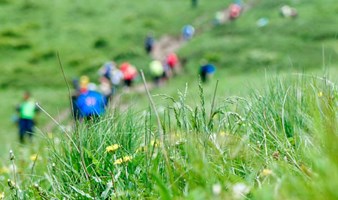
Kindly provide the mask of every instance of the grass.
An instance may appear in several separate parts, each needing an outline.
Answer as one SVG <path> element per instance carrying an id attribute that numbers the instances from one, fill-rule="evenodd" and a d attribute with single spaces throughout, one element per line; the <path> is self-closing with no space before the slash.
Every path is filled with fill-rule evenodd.
<path id="1" fill-rule="evenodd" d="M 55 56 L 56 51 L 60 52 L 61 58 L 64 63 L 69 78 L 83 74 L 90 74 L 93 79 L 98 68 L 107 60 L 113 59 L 119 63 L 127 60 L 141 68 L 146 68 L 150 60 L 143 50 L 143 40 L 149 31 L 153 31 L 156 37 L 166 34 L 179 34 L 184 24 L 191 22 L 207 10 L 217 10 L 222 1 L 216 1 L 212 4 L 203 3 L 197 10 L 190 9 L 188 2 L 175 1 L 169 2 L 160 2 L 148 0 L 143 0 L 136 3 L 124 2 L 112 2 L 106 1 L 93 5 L 93 1 L 73 2 L 60 1 L 47 4 L 42 1 L 27 2 L 21 1 L 9 1 L 1 6 L 2 19 L 4 19 L 0 32 L 1 43 L 0 50 L 3 56 L 0 61 L 11 79 L 0 79 L 0 86 L 4 88 L 23 87 L 28 72 L 32 74 L 37 81 L 29 84 L 36 86 L 43 85 L 63 87 L 63 81 L 52 76 L 59 71 Z M 185 18 L 179 21 L 174 16 L 184 14 Z M 18 59 L 10 59 L 14 53 Z M 20 13 L 17 15 L 10 15 L 6 13 Z M 42 77 L 41 73 L 47 75 Z M 48 77 L 53 79 L 44 78 Z"/>
<path id="2" fill-rule="evenodd" d="M 7 106 L 4 106 L 1 112 L 4 116 L 2 123 L 2 129 L 0 130 L 1 138 L 4 141 L 0 148 L 1 152 L 1 158 L 3 159 L 8 157 L 8 153 L 10 149 L 15 149 L 18 145 L 18 133 L 16 125 L 12 120 L 12 118 L 16 113 L 15 108 L 21 101 L 24 91 L 25 90 L 21 90 L 14 92 L 11 90 L 1 90 L 1 92 L 6 98 L 1 98 L 1 104 Z M 60 112 L 64 111 L 64 109 L 67 105 L 68 94 L 66 89 L 54 89 L 54 90 L 43 88 L 36 88 L 32 93 L 33 97 L 38 101 L 41 106 L 47 110 L 53 117 L 57 118 Z M 45 132 L 45 125 L 51 120 L 42 113 L 39 113 L 37 117 L 37 126 L 40 130 L 37 131 L 37 138 L 40 138 L 41 132 Z M 52 102 L 51 99 L 55 99 Z"/>
<path id="3" fill-rule="evenodd" d="M 21 182 L 20 191 L 14 188 L 10 195 L 15 195 L 16 191 L 30 198 L 82 198 L 86 199 L 99 198 L 151 198 L 171 199 L 176 198 L 195 199 L 200 197 L 206 199 L 215 199 L 234 198 L 238 195 L 253 199 L 300 199 L 318 197 L 325 191 L 325 198 L 336 198 L 334 190 L 336 184 L 329 175 L 337 171 L 334 142 L 337 136 L 336 127 L 336 99 L 337 92 L 335 86 L 328 81 L 301 76 L 282 80 L 275 79 L 262 91 L 253 92 L 249 98 L 230 97 L 222 101 L 218 101 L 211 116 L 207 110 L 211 102 L 206 102 L 203 95 L 204 91 L 200 88 L 200 105 L 195 106 L 186 104 L 184 91 L 166 108 L 159 128 L 153 121 L 154 116 L 150 109 L 143 115 L 130 111 L 126 113 L 113 112 L 97 123 L 85 123 L 72 133 L 57 134 L 48 142 L 47 169 L 48 173 L 43 176 L 28 176 L 33 180 L 26 182 Z M 117 149 L 110 150 L 106 147 L 117 144 Z M 159 129 L 163 129 L 164 137 L 161 141 Z M 213 187 L 220 187 L 220 192 L 213 191 Z M 294 192 L 294 186 L 299 189 Z M 32 187 L 33 182 L 38 186 Z"/>
<path id="4" fill-rule="evenodd" d="M 105 61 L 113 59 L 119 62 L 127 60 L 134 64 L 139 68 L 147 68 L 150 59 L 143 50 L 143 40 L 149 31 L 153 31 L 157 38 L 164 34 L 179 34 L 181 28 L 184 24 L 192 21 L 207 10 L 216 10 L 222 2 L 216 0 L 213 4 L 201 3 L 200 7 L 194 10 L 190 8 L 189 2 L 174 1 L 170 2 L 161 2 L 145 0 L 134 3 L 126 2 L 114 2 L 106 1 L 93 5 L 93 1 L 71 2 L 61 1 L 50 3 L 46 3 L 42 1 L 13 1 L 9 0 L 1 2 L 0 11 L 1 20 L 0 35 L 1 70 L 4 75 L 0 77 L 0 85 L 2 97 L 2 105 L 7 105 L 0 112 L 4 119 L 0 123 L 2 128 L 0 137 L 6 141 L 6 145 L 0 145 L 1 152 L 7 152 L 16 140 L 16 128 L 11 123 L 10 118 L 14 113 L 14 106 L 20 102 L 22 92 L 26 89 L 31 90 L 37 100 L 43 102 L 48 112 L 55 116 L 67 106 L 67 94 L 55 52 L 59 52 L 68 80 L 81 75 L 89 75 L 94 82 L 98 79 L 97 70 Z M 175 15 L 182 15 L 186 16 L 184 20 L 177 21 Z M 44 124 L 48 120 L 42 115 L 40 125 Z M 7 153 L 1 153 L 1 157 L 7 157 Z"/>
<path id="5" fill-rule="evenodd" d="M 3 75 L 0 79 L 1 105 L 5 105 L 0 113 L 4 117 L 0 125 L 1 152 L 0 175 L 0 192 L 5 191 L 6 198 L 31 199 L 89 199 L 93 198 L 132 199 L 236 199 L 238 194 L 251 199 L 336 199 L 337 160 L 335 155 L 337 135 L 336 100 L 337 33 L 335 29 L 337 9 L 333 0 L 300 2 L 290 1 L 260 1 L 233 23 L 209 29 L 215 11 L 228 6 L 222 1 L 201 1 L 197 9 L 190 9 L 190 1 L 160 1 L 144 0 L 136 2 L 125 1 L 117 2 L 104 1 L 97 3 L 90 1 L 72 2 L 60 1 L 49 3 L 41 1 L 16 1 L 9 0 L 1 2 L 0 10 L 0 62 Z M 147 66 L 150 60 L 143 50 L 143 40 L 148 31 L 154 31 L 156 39 L 165 34 L 178 35 L 181 27 L 190 22 L 199 30 L 204 30 L 179 50 L 178 55 L 187 60 L 183 74 L 171 80 L 163 87 L 151 91 L 159 112 L 164 135 L 163 141 L 156 120 L 145 95 L 129 93 L 122 96 L 123 103 L 133 102 L 130 110 L 117 110 L 107 115 L 98 123 L 81 124 L 74 132 L 62 132 L 56 128 L 51 135 L 43 129 L 50 119 L 40 112 L 38 130 L 33 144 L 22 146 L 17 144 L 17 131 L 10 119 L 24 89 L 30 89 L 33 95 L 52 116 L 56 116 L 67 107 L 68 93 L 54 53 L 59 52 L 68 79 L 84 74 L 90 75 L 93 81 L 97 79 L 96 71 L 106 60 L 113 59 L 119 62 L 128 60 L 147 73 Z M 217 73 L 209 83 L 199 87 L 197 72 L 202 59 L 207 59 L 217 66 Z M 278 17 L 278 8 L 284 3 L 297 7 L 300 15 L 295 21 Z M 268 27 L 256 28 L 256 22 L 261 16 L 269 19 Z M 212 104 L 216 80 L 219 80 L 216 103 Z M 120 145 L 116 151 L 106 152 L 106 147 L 115 144 Z M 14 150 L 15 160 L 8 159 L 10 149 Z M 6 179 L 14 181 L 17 186 L 8 187 Z M 318 77 L 329 78 L 333 83 L 323 81 Z M 11 170 L 12 161 L 16 167 L 15 171 Z M 133 157 L 129 162 L 126 156 Z M 214 105 L 212 114 L 210 105 Z"/>

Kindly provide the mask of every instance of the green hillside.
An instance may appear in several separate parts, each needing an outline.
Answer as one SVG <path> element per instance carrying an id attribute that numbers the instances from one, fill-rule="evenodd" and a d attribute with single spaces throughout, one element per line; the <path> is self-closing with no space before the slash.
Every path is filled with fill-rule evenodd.
<path id="1" fill-rule="evenodd" d="M 338 5 L 335 0 L 243 0 L 245 10 L 238 19 L 218 25 L 214 24 L 216 12 L 227 9 L 232 1 L 212 0 L 198 0 L 198 6 L 193 8 L 189 0 L 92 1 L 88 0 L 65 1 L 17 0 L 0 0 L 0 92 L 1 96 L 0 147 L 0 199 L 26 199 L 263 199 L 336 199 L 338 166 L 336 157 L 337 121 L 338 28 Z M 182 27 L 189 23 L 196 28 L 196 34 L 191 40 L 180 43 L 177 53 L 183 63 L 181 73 L 169 80 L 163 86 L 150 90 L 159 114 L 157 118 L 146 93 L 120 90 L 120 107 L 110 112 L 98 123 L 80 124 L 75 130 L 63 131 L 56 125 L 50 133 L 45 130 L 54 123 L 43 111 L 39 114 L 36 134 L 33 143 L 24 146 L 18 143 L 17 128 L 13 121 L 16 105 L 20 102 L 24 91 L 29 90 L 47 113 L 65 126 L 71 124 L 71 116 L 61 119 L 60 115 L 69 108 L 68 91 L 57 55 L 58 54 L 69 85 L 74 77 L 88 75 L 93 82 L 98 82 L 98 70 L 105 61 L 114 60 L 119 64 L 128 61 L 144 72 L 147 80 L 152 81 L 147 67 L 152 59 L 144 50 L 144 38 L 149 32 L 153 33 L 157 43 L 165 36 L 176 38 L 180 37 Z M 209 83 L 203 84 L 199 82 L 198 71 L 201 63 L 206 60 L 216 65 L 216 72 Z M 279 9 L 287 4 L 298 10 L 298 18 L 282 18 Z M 266 26 L 258 26 L 258 19 L 266 19 Z M 10 148 L 14 151 L 15 159 L 8 159 Z M 114 144 L 119 144 L 116 150 L 105 149 Z M 17 184 L 8 187 L 7 179 Z M 143 83 L 139 76 L 135 87 Z"/>

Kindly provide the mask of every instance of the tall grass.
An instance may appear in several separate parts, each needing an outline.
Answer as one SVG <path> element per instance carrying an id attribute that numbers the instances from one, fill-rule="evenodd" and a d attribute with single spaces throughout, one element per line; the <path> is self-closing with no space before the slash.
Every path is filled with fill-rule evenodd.
<path id="1" fill-rule="evenodd" d="M 20 189 L 26 198 L 59 199 L 225 199 L 336 199 L 338 160 L 336 156 L 337 144 L 337 91 L 334 84 L 323 78 L 300 76 L 282 80 L 272 80 L 263 91 L 253 91 L 250 98 L 231 97 L 222 102 L 205 102 L 202 85 L 200 88 L 200 105 L 193 107 L 186 104 L 185 98 L 190 89 L 181 92 L 178 99 L 165 97 L 173 103 L 165 109 L 160 118 L 164 136 L 163 141 L 158 137 L 158 126 L 151 107 L 142 113 L 133 112 L 121 113 L 116 110 L 104 117 L 98 122 L 90 122 L 79 124 L 78 129 L 71 133 L 61 133 L 49 141 L 48 148 L 49 155 L 46 164 L 47 171 L 41 176 L 23 184 Z M 15 186 L 12 193 L 5 193 L 14 197 L 17 191 Z"/>

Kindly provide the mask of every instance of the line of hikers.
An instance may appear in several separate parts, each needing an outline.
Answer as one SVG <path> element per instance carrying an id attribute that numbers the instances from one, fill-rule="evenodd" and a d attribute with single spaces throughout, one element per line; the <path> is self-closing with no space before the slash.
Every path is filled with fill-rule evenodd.
<path id="1" fill-rule="evenodd" d="M 118 66 L 113 60 L 105 63 L 98 69 L 99 83 L 98 85 L 90 81 L 89 76 L 82 76 L 78 79 L 73 79 L 72 107 L 73 115 L 75 121 L 82 121 L 95 120 L 105 113 L 107 108 L 113 97 L 117 92 L 123 88 L 127 92 L 134 84 L 134 82 L 139 76 L 137 68 L 128 62 L 123 62 Z M 36 105 L 34 100 L 27 90 L 24 94 L 23 102 L 17 107 L 18 117 L 13 120 L 17 123 L 19 130 L 19 141 L 23 144 L 25 141 L 26 136 L 31 140 L 34 131 L 35 121 L 35 117 L 39 110 Z M 154 86 L 160 86 L 167 80 L 176 75 L 179 74 L 181 64 L 179 58 L 176 53 L 172 52 L 167 55 L 162 61 L 155 59 L 149 63 L 149 74 L 152 78 Z M 209 63 L 204 63 L 204 65 L 200 67 L 199 73 L 203 82 L 207 81 L 209 76 L 215 72 L 215 67 Z M 148 35 L 144 45 L 145 51 L 149 54 L 151 54 L 156 43 L 152 35 Z M 185 40 L 189 40 L 193 37 L 194 29 L 190 24 L 182 28 L 182 38 Z"/>
<path id="2" fill-rule="evenodd" d="M 110 61 L 103 64 L 103 65 L 98 71 L 100 84 L 97 87 L 95 83 L 91 83 L 88 76 L 82 76 L 78 79 L 73 79 L 73 86 L 74 90 L 72 96 L 72 104 L 73 116 L 76 121 L 94 120 L 105 113 L 107 107 L 112 98 L 122 86 L 129 88 L 133 86 L 133 82 L 139 76 L 136 67 L 127 62 L 124 62 L 118 66 L 115 62 Z M 27 136 L 31 140 L 34 130 L 36 114 L 39 112 L 34 100 L 31 96 L 30 92 L 26 91 L 24 94 L 23 102 L 16 108 L 18 115 L 14 120 L 17 124 L 19 129 L 19 142 L 24 143 Z M 149 71 L 155 86 L 159 86 L 165 81 L 179 73 L 181 64 L 176 52 L 171 52 L 162 60 L 154 59 L 149 65 Z M 199 74 L 203 82 L 206 82 L 211 75 L 215 72 L 215 66 L 206 62 L 199 68 Z M 145 38 L 144 46 L 146 53 L 150 55 L 154 50 L 156 43 L 152 34 L 150 34 Z M 195 28 L 191 25 L 185 25 L 182 29 L 182 39 L 185 41 L 191 40 L 195 33 Z M 193 6 L 197 6 L 197 1 L 192 1 Z"/>
<path id="3" fill-rule="evenodd" d="M 114 61 L 110 61 L 103 64 L 103 65 L 99 70 L 99 86 L 96 86 L 93 82 L 92 84 L 87 76 L 81 76 L 80 79 L 74 79 L 73 82 L 74 91 L 72 95 L 72 107 L 74 119 L 79 121 L 90 120 L 94 120 L 104 113 L 112 98 L 122 86 L 129 88 L 133 86 L 133 82 L 139 76 L 136 67 L 127 62 L 122 63 L 119 67 Z M 18 117 L 14 119 L 17 123 L 19 128 L 19 142 L 24 143 L 26 135 L 31 139 L 33 134 L 36 114 L 39 110 L 29 92 L 28 91 L 24 93 L 23 102 L 17 107 Z M 167 80 L 179 73 L 181 64 L 179 58 L 175 52 L 171 52 L 162 60 L 154 59 L 149 65 L 149 72 L 155 86 L 160 86 Z M 206 82 L 215 72 L 215 66 L 205 61 L 200 67 L 198 71 L 201 78 L 202 82 Z M 195 35 L 195 28 L 191 25 L 185 25 L 182 29 L 181 36 L 184 41 L 189 41 Z M 146 53 L 150 55 L 154 51 L 154 47 L 156 44 L 153 34 L 149 34 L 145 39 L 144 46 Z M 236 0 L 237 3 L 231 5 L 229 9 L 230 10 L 229 17 L 233 19 L 237 18 L 241 11 L 240 0 Z M 198 0 L 192 0 L 192 6 L 196 8 Z"/>
<path id="4" fill-rule="evenodd" d="M 123 62 L 119 66 L 113 61 L 105 62 L 98 71 L 99 77 L 99 85 L 90 82 L 89 78 L 86 76 L 81 76 L 80 79 L 74 79 L 73 82 L 74 91 L 72 95 L 73 115 L 76 121 L 94 120 L 106 112 L 106 109 L 113 97 L 121 87 L 129 88 L 132 87 L 135 80 L 138 76 L 138 71 L 136 67 L 127 62 Z M 19 131 L 19 142 L 24 143 L 26 135 L 31 139 L 33 134 L 35 122 L 35 117 L 39 110 L 29 92 L 28 91 L 24 93 L 23 102 L 17 107 L 18 117 L 19 118 L 14 120 L 18 123 Z M 155 86 L 160 86 L 167 80 L 176 75 L 179 74 L 181 63 L 179 58 L 175 52 L 171 52 L 162 60 L 155 59 L 149 63 L 149 73 L 153 81 Z M 232 20 L 238 18 L 242 11 L 242 4 L 240 0 L 236 0 L 235 3 L 231 4 L 226 12 L 216 14 L 217 23 L 223 22 L 225 18 Z M 215 72 L 216 68 L 214 65 L 204 60 L 198 70 L 202 82 L 207 82 Z M 181 36 L 184 41 L 188 41 L 193 38 L 196 29 L 191 25 L 185 25 L 182 29 Z M 144 42 L 144 47 L 147 54 L 151 55 L 156 44 L 153 34 L 151 33 L 146 38 Z M 284 7 L 282 13 L 286 15 L 290 13 L 288 7 Z M 192 1 L 193 5 L 197 5 L 197 1 Z"/>
<path id="5" fill-rule="evenodd" d="M 89 120 L 97 118 L 104 113 L 107 107 L 118 90 L 124 87 L 127 92 L 129 88 L 133 86 L 134 81 L 139 77 L 137 68 L 128 62 L 122 62 L 119 66 L 115 61 L 110 61 L 103 64 L 98 70 L 99 80 L 99 85 L 97 86 L 93 83 L 90 82 L 88 76 L 81 76 L 79 80 L 74 78 L 73 82 L 74 92 L 72 96 L 73 108 L 73 115 L 76 120 Z M 155 59 L 149 63 L 149 74 L 152 78 L 155 87 L 162 85 L 167 80 L 180 73 L 180 63 L 179 58 L 176 53 L 172 52 L 165 56 L 165 58 L 161 61 Z M 203 82 L 206 82 L 211 75 L 215 72 L 215 68 L 212 64 L 205 62 L 200 68 L 199 73 Z M 145 50 L 148 54 L 151 54 L 156 43 L 152 35 L 148 35 L 145 40 L 144 46 Z M 191 31 L 187 36 L 183 28 L 182 35 L 187 39 L 191 39 L 193 35 Z"/>

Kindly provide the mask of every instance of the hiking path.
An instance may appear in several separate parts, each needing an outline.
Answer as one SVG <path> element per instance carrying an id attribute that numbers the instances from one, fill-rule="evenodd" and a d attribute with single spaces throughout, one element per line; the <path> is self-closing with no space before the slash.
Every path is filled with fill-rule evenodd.
<path id="1" fill-rule="evenodd" d="M 185 43 L 190 42 L 184 40 L 181 36 L 181 31 L 178 35 L 170 35 L 166 34 L 162 36 L 157 40 L 156 40 L 154 48 L 151 54 L 152 58 L 155 60 L 163 61 L 169 53 L 173 53 L 178 51 L 179 49 L 183 47 Z M 112 104 L 111 109 L 118 109 L 122 111 L 127 110 L 132 102 L 122 102 L 121 98 L 124 94 L 132 92 L 133 93 L 144 93 L 146 92 L 144 84 L 138 84 L 127 90 L 123 90 L 114 96 Z M 204 23 L 204 15 L 195 20 L 192 24 L 200 24 L 196 29 L 194 37 L 213 28 L 214 26 L 210 20 Z M 64 124 L 66 120 L 70 118 L 71 113 L 70 109 L 65 109 L 60 112 L 56 118 L 56 119 L 60 124 Z M 222 18 L 219 25 L 222 25 L 230 22 L 229 16 L 229 12 L 228 8 L 218 11 L 222 13 Z M 54 130 L 58 125 L 52 120 L 44 126 L 42 131 L 48 133 Z M 248 11 L 253 5 L 254 0 L 249 3 L 244 4 L 242 13 Z M 155 86 L 150 82 L 145 82 L 150 90 Z M 71 126 L 68 122 L 68 127 Z"/>

